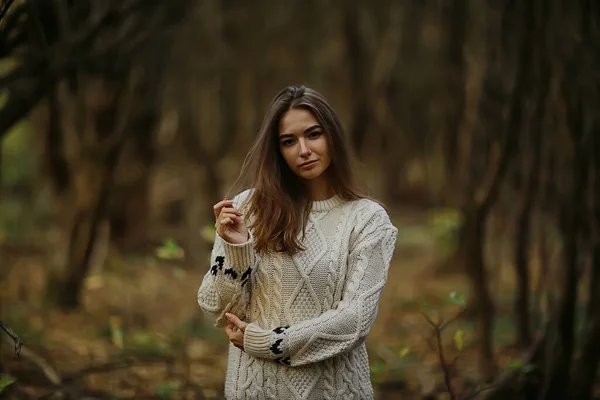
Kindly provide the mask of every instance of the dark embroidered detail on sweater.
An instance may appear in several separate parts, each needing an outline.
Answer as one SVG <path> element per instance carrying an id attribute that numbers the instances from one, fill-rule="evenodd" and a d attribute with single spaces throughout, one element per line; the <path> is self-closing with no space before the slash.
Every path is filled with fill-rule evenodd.
<path id="1" fill-rule="evenodd" d="M 228 268 L 224 270 L 224 274 L 227 275 L 231 275 L 232 279 L 237 279 L 238 274 L 235 270 L 231 268 Z"/>
<path id="2" fill-rule="evenodd" d="M 222 270 L 224 263 L 225 259 L 224 256 L 216 256 L 215 261 L 218 264 L 216 264 L 212 266 L 210 272 L 211 270 L 212 275 L 216 276 L 218 271 Z"/>
<path id="3" fill-rule="evenodd" d="M 248 279 L 250 276 L 252 269 L 253 268 L 249 267 L 247 269 L 242 275 L 241 279 L 244 280 Z"/>
<path id="4" fill-rule="evenodd" d="M 283 340 L 284 339 L 277 339 L 270 347 L 270 349 L 273 354 L 281 354 L 284 352 L 279 347 L 281 344 Z"/>
<path id="5" fill-rule="evenodd" d="M 248 267 L 246 271 L 242 274 L 241 279 L 242 283 L 241 284 L 242 288 L 249 280 L 252 269 L 251 267 Z"/>
<path id="6" fill-rule="evenodd" d="M 279 358 L 276 358 L 275 361 L 280 364 L 289 366 L 291 365 L 291 361 L 290 357 L 283 357 Z"/>
<path id="7" fill-rule="evenodd" d="M 285 326 L 283 326 L 275 328 L 273 331 L 274 332 L 277 334 L 281 334 L 282 333 L 287 329 L 289 328 L 289 325 Z"/>

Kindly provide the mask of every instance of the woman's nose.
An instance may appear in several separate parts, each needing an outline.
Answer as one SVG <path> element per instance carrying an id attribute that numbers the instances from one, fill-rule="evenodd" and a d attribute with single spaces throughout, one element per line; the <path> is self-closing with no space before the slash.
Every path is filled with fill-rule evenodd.
<path id="1" fill-rule="evenodd" d="M 303 158 L 304 157 L 310 156 L 310 155 L 312 152 L 306 141 L 302 140 L 298 143 L 300 143 L 300 154 Z"/>

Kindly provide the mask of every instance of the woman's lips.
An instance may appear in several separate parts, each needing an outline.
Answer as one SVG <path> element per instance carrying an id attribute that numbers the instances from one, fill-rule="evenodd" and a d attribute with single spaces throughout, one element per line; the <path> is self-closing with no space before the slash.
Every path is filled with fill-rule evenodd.
<path id="1" fill-rule="evenodd" d="M 301 168 L 306 168 L 306 169 L 310 168 L 316 164 L 317 160 L 316 160 L 314 161 L 313 161 L 300 165 Z"/>

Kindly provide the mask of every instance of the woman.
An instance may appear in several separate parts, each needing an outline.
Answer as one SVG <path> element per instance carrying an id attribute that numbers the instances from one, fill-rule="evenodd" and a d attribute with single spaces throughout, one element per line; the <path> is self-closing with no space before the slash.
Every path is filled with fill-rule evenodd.
<path id="1" fill-rule="evenodd" d="M 301 86 L 285 88 L 276 96 L 263 122 L 259 136 L 242 171 L 254 178 L 251 188 L 229 200 L 225 199 L 214 206 L 217 232 L 211 258 L 212 264 L 198 291 L 198 302 L 203 311 L 225 330 L 230 342 L 225 393 L 226 399 L 373 399 L 373 393 L 365 339 L 376 317 L 380 294 L 385 284 L 397 234 L 384 208 L 354 188 L 349 153 L 340 122 L 333 110 L 323 97 L 312 89 Z"/>

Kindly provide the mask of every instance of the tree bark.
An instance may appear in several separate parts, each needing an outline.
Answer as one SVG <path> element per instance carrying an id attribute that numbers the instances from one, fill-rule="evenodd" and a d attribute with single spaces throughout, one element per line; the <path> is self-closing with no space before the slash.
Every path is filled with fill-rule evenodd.
<path id="1" fill-rule="evenodd" d="M 89 163 L 80 167 L 75 178 L 77 182 L 74 187 L 76 200 L 70 232 L 66 270 L 66 274 L 59 286 L 57 301 L 59 307 L 67 311 L 77 309 L 81 304 L 81 298 L 85 279 L 89 271 L 91 257 L 95 243 L 101 218 L 106 215 L 109 196 L 112 185 L 112 176 L 119 150 L 114 150 L 108 159 L 106 165 Z"/>
<path id="2" fill-rule="evenodd" d="M 351 141 L 355 154 L 361 159 L 364 155 L 364 146 L 366 134 L 369 123 L 369 116 L 368 95 L 366 86 L 367 74 L 365 51 L 359 31 L 360 27 L 358 19 L 358 12 L 357 8 L 358 4 L 353 4 L 344 8 L 343 13 L 343 20 L 344 36 L 346 40 L 346 47 L 351 85 L 353 94 L 352 117 L 350 132 Z"/>
<path id="3" fill-rule="evenodd" d="M 515 300 L 514 309 L 516 318 L 517 336 L 517 345 L 522 348 L 529 346 L 532 341 L 529 310 L 530 306 L 529 295 L 530 290 L 529 267 L 529 251 L 531 243 L 531 218 L 536 188 L 536 176 L 539 171 L 539 161 L 540 147 L 536 139 L 535 141 L 531 163 L 526 186 L 525 186 L 518 212 L 516 227 L 515 246 L 515 267 L 517 280 L 517 296 Z"/>
<path id="4" fill-rule="evenodd" d="M 578 241 L 583 218 L 581 202 L 585 197 L 588 169 L 588 157 L 585 146 L 590 146 L 582 140 L 588 135 L 583 133 L 583 110 L 580 100 L 576 100 L 569 110 L 570 128 L 575 152 L 571 161 L 571 184 L 566 185 L 569 189 L 567 193 L 563 195 L 560 201 L 560 227 L 564 241 L 563 275 L 561 279 L 561 297 L 557 307 L 557 319 L 554 328 L 555 339 L 548 351 L 552 353 L 547 368 L 546 379 L 541 389 L 541 399 L 568 398 L 569 390 L 571 365 L 574 348 L 574 328 L 580 264 L 581 258 L 578 253 Z"/>
<path id="5" fill-rule="evenodd" d="M 600 160 L 597 155 L 600 154 L 600 125 L 596 117 L 594 130 L 592 132 L 592 145 L 590 150 L 591 168 L 591 210 L 590 214 L 591 252 L 592 258 L 591 262 L 590 279 L 588 289 L 589 297 L 586 332 L 581 348 L 580 357 L 574 369 L 573 380 L 573 400 L 587 400 L 592 398 L 592 392 L 598 371 L 600 360 L 600 243 Z"/>
<path id="6" fill-rule="evenodd" d="M 448 96 L 454 100 L 447 102 L 451 105 L 448 114 L 448 131 L 443 140 L 443 144 L 445 156 L 446 175 L 451 182 L 455 176 L 456 177 L 458 161 L 458 135 L 461 119 L 464 112 L 465 102 L 465 92 L 462 90 L 465 82 L 464 71 L 464 50 L 466 30 L 465 20 L 467 13 L 467 1 L 452 2 L 452 4 L 447 23 L 449 27 L 448 51 L 449 67 L 451 73 L 448 79 Z M 449 185 L 446 190 L 454 190 L 453 185 Z"/>
<path id="7" fill-rule="evenodd" d="M 497 372 L 497 366 L 494 359 L 493 342 L 493 334 L 495 310 L 488 286 L 488 278 L 483 257 L 483 245 L 485 241 L 485 216 L 475 205 L 462 209 L 465 219 L 461 234 L 461 241 L 463 245 L 465 267 L 469 277 L 474 298 L 470 304 L 474 305 L 477 318 L 477 331 L 479 350 L 479 363 L 484 381 L 489 382 L 494 378 Z"/>
<path id="8" fill-rule="evenodd" d="M 522 158 L 531 153 L 531 160 L 524 188 L 524 192 L 518 210 L 518 217 L 516 226 L 515 265 L 517 280 L 517 297 L 515 301 L 515 311 L 517 330 L 517 344 L 521 347 L 528 347 L 532 342 L 530 319 L 530 305 L 529 296 L 530 292 L 529 251 L 531 244 L 531 219 L 539 182 L 542 146 L 541 140 L 543 121 L 545 117 L 545 104 L 549 85 L 550 67 L 546 60 L 546 37 L 545 33 L 547 20 L 547 16 L 540 1 L 536 1 L 531 17 L 533 32 L 531 43 L 535 47 L 529 79 L 537 86 L 530 91 L 534 94 L 535 109 L 533 115 L 531 127 L 530 141 L 527 152 L 522 151 Z"/>

